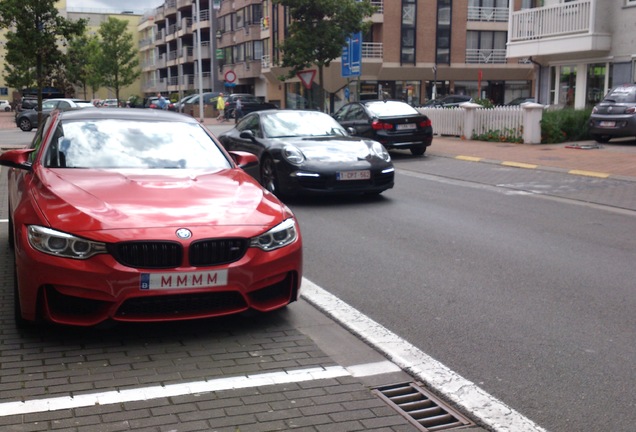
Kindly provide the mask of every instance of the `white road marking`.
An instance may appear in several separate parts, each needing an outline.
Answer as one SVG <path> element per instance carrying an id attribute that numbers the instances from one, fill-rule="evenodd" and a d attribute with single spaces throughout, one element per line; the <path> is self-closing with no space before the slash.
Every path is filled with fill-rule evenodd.
<path id="1" fill-rule="evenodd" d="M 329 366 L 287 371 L 224 378 L 207 381 L 201 381 L 161 386 L 161 385 L 139 388 L 133 388 L 96 393 L 57 397 L 5 403 L 0 404 L 0 417 L 93 406 L 154 399 L 213 392 L 236 389 L 334 378 L 353 375 L 346 368 L 339 366 Z M 365 369 L 365 365 L 360 365 L 359 368 Z"/>
<path id="2" fill-rule="evenodd" d="M 513 409 L 486 392 L 470 381 L 462 377 L 425 353 L 352 307 L 307 279 L 303 278 L 301 293 L 306 300 L 361 338 L 387 357 L 391 361 L 455 403 L 497 432 L 545 432 L 545 430 Z"/>

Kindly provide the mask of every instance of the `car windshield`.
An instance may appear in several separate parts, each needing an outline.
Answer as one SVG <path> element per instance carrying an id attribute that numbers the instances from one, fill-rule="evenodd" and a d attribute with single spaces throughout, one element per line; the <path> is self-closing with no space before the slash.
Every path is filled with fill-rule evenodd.
<path id="1" fill-rule="evenodd" d="M 254 96 L 250 95 L 241 95 L 236 98 L 240 98 L 243 103 L 260 103 L 260 100 Z"/>
<path id="2" fill-rule="evenodd" d="M 370 102 L 366 104 L 367 109 L 373 114 L 378 117 L 409 115 L 418 114 L 419 112 L 409 105 L 403 102 L 397 101 L 378 101 L 374 102 Z"/>
<path id="3" fill-rule="evenodd" d="M 262 116 L 262 127 L 264 136 L 270 138 L 292 137 L 303 136 L 329 136 L 338 135 L 343 136 L 347 134 L 340 124 L 333 119 L 329 115 L 316 111 L 284 111 L 273 114 Z"/>
<path id="4" fill-rule="evenodd" d="M 200 125 L 182 122 L 155 122 L 106 119 L 102 120 L 77 120 L 63 122 L 52 141 L 46 154 L 45 166 L 76 168 L 90 168 L 109 169 L 113 168 L 154 169 L 190 169 L 216 171 L 232 167 L 226 157 Z"/>
<path id="5" fill-rule="evenodd" d="M 609 102 L 622 103 L 636 103 L 636 86 L 622 86 L 612 89 L 607 95 L 604 100 Z"/>

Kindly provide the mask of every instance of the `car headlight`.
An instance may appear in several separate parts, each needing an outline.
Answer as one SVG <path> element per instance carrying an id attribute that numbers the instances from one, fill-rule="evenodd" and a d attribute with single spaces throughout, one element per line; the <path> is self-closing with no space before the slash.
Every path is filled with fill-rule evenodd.
<path id="1" fill-rule="evenodd" d="M 284 158 L 291 163 L 295 165 L 299 165 L 303 163 L 305 159 L 304 154 L 296 147 L 292 145 L 288 145 L 283 148 L 282 153 Z"/>
<path id="2" fill-rule="evenodd" d="M 86 259 L 98 254 L 107 252 L 105 244 L 84 239 L 65 233 L 41 226 L 32 225 L 28 227 L 28 240 L 30 245 L 41 252 L 57 256 L 75 259 Z"/>
<path id="3" fill-rule="evenodd" d="M 251 239 L 250 243 L 250 247 L 257 247 L 265 251 L 271 251 L 288 245 L 294 242 L 298 238 L 298 234 L 295 221 L 292 217 L 266 232 L 258 236 Z"/>
<path id="4" fill-rule="evenodd" d="M 390 155 L 386 149 L 381 143 L 377 142 L 373 142 L 372 145 L 372 149 L 375 154 L 382 159 L 388 162 L 390 162 L 391 158 Z"/>

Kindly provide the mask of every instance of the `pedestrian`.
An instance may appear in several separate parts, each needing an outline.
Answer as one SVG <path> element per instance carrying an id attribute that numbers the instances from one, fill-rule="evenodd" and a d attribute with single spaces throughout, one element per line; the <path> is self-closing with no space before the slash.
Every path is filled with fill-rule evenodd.
<path id="1" fill-rule="evenodd" d="M 157 97 L 158 97 L 157 104 L 158 108 L 163 110 L 166 109 L 167 104 L 166 100 L 162 94 L 158 92 Z"/>
<path id="2" fill-rule="evenodd" d="M 237 97 L 236 101 L 235 112 L 235 123 L 237 123 L 243 115 L 243 109 L 242 104 L 241 97 Z"/>
<path id="3" fill-rule="evenodd" d="M 220 93 L 217 99 L 217 103 L 216 107 L 219 113 L 217 117 L 217 121 L 226 121 L 225 114 L 225 101 L 223 97 L 223 93 Z"/>

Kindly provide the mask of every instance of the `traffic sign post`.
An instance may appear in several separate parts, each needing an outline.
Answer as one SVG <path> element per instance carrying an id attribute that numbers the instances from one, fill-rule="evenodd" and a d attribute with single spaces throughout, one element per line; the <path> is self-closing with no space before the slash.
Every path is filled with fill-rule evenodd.
<path id="1" fill-rule="evenodd" d="M 347 38 L 347 42 L 343 48 L 341 57 L 342 61 L 342 76 L 346 78 L 353 76 L 360 76 L 361 72 L 362 54 L 362 35 L 360 31 Z"/>

